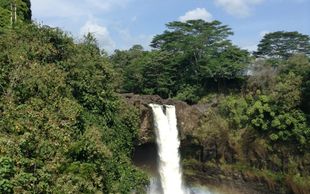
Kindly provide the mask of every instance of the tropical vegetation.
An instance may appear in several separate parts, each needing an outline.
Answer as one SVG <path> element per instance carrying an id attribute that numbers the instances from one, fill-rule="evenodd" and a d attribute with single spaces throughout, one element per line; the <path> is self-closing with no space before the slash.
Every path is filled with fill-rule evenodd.
<path id="1" fill-rule="evenodd" d="M 285 183 L 287 188 L 296 193 L 309 193 L 310 169 L 310 40 L 309 35 L 293 32 L 278 31 L 266 34 L 259 43 L 257 51 L 251 52 L 240 48 L 229 39 L 234 33 L 228 26 L 218 21 L 207 22 L 202 20 L 174 21 L 167 24 L 167 30 L 153 38 L 150 50 L 146 50 L 140 45 L 133 45 L 129 50 L 116 50 L 110 55 L 100 48 L 92 34 L 85 35 L 83 40 L 77 41 L 60 29 L 38 24 L 31 21 L 30 0 L 0 0 L 0 193 L 144 193 L 148 184 L 148 176 L 132 164 L 131 157 L 138 137 L 139 117 L 137 110 L 124 102 L 118 93 L 152 94 L 184 101 L 190 104 L 204 104 L 210 107 L 205 114 L 199 127 L 190 134 L 191 143 L 196 145 L 191 154 L 184 157 L 184 166 L 190 168 L 193 163 L 208 166 L 217 166 L 223 169 L 238 170 L 242 169 L 270 180 Z"/>

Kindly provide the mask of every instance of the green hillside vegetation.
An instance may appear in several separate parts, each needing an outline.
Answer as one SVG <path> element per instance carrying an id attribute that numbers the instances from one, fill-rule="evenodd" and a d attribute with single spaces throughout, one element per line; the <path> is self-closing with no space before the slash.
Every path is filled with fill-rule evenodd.
<path id="1" fill-rule="evenodd" d="M 32 24 L 24 24 L 1 35 L 0 44 L 0 116 L 0 193 L 128 193 L 135 190 L 141 194 L 148 182 L 146 175 L 133 166 L 130 159 L 137 133 L 139 118 L 137 112 L 120 100 L 114 91 L 115 86 L 114 73 L 106 55 L 100 51 L 94 38 L 90 35 L 86 36 L 80 43 L 74 43 L 73 39 L 57 28 Z"/>
<path id="2" fill-rule="evenodd" d="M 183 163 L 187 174 L 199 167 L 203 168 L 216 167 L 228 172 L 240 172 L 268 182 L 272 190 L 277 183 L 282 186 L 279 192 L 310 193 L 310 65 L 309 58 L 310 36 L 294 32 L 279 31 L 266 34 L 261 41 L 256 52 L 251 53 L 233 44 L 229 38 L 233 33 L 232 29 L 218 21 L 206 22 L 202 20 L 192 20 L 185 22 L 174 21 L 167 24 L 167 30 L 153 38 L 151 45 L 152 50 L 144 50 L 142 46 L 136 45 L 127 50 L 117 50 L 109 56 L 106 52 L 100 49 L 94 37 L 90 34 L 86 35 L 83 40 L 77 41 L 60 29 L 36 24 L 31 21 L 30 0 L 0 0 L 0 193 L 128 193 L 133 192 L 144 193 L 149 179 L 145 173 L 133 166 L 131 159 L 133 150 L 138 137 L 139 115 L 136 109 L 123 102 L 118 93 L 153 94 L 185 101 L 191 104 L 203 104 L 209 107 L 199 127 L 190 134 L 186 134 L 194 145 L 189 154 L 185 154 Z"/>

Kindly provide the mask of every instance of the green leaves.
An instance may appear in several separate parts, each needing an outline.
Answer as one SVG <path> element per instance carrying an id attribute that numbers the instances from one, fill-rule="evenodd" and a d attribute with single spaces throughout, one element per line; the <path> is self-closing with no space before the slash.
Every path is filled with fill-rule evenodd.
<path id="1" fill-rule="evenodd" d="M 190 103 L 195 103 L 204 95 L 209 92 L 215 90 L 238 89 L 244 76 L 245 69 L 249 61 L 249 53 L 233 45 L 227 37 L 232 34 L 231 29 L 227 26 L 218 21 L 206 22 L 202 20 L 191 20 L 186 22 L 173 21 L 167 24 L 167 30 L 153 38 L 151 45 L 155 50 L 149 51 L 143 51 L 141 46 L 136 45 L 127 51 L 116 51 L 111 58 L 113 63 L 117 69 L 123 76 L 121 91 L 146 94 L 157 94 L 164 98 L 173 97 L 184 100 Z"/>
<path id="2" fill-rule="evenodd" d="M 0 0 L 0 34 L 11 28 L 13 28 L 23 24 L 23 22 L 30 22 L 31 20 L 32 13 L 31 12 L 31 5 L 30 0 Z"/>
<path id="3" fill-rule="evenodd" d="M 271 96 L 261 95 L 255 100 L 250 103 L 248 111 L 247 109 L 247 114 L 251 123 L 252 127 L 265 134 L 269 134 L 270 139 L 274 141 L 287 142 L 297 142 L 301 147 L 299 148 L 303 149 L 304 143 L 304 139 L 310 138 L 309 133 L 309 128 L 307 128 L 305 116 L 301 111 L 292 107 L 288 109 L 283 105 L 283 101 L 278 101 Z"/>
<path id="4" fill-rule="evenodd" d="M 194 85 L 197 87 L 203 87 L 206 91 L 209 84 L 197 84 L 200 83 L 205 83 L 210 80 L 217 82 L 224 79 L 225 80 L 235 79 L 241 76 L 248 61 L 248 53 L 231 44 L 231 42 L 227 39 L 229 35 L 233 35 L 231 29 L 217 21 L 210 22 L 206 22 L 202 20 L 192 20 L 185 22 L 172 22 L 167 24 L 168 30 L 154 38 L 151 45 L 155 48 L 172 53 L 176 61 L 176 80 L 182 83 L 179 85 Z"/>
<path id="5" fill-rule="evenodd" d="M 202 20 L 189 20 L 191 21 L 183 22 L 175 21 L 167 24 L 167 28 L 170 29 L 163 32 L 165 33 L 155 36 L 152 42 L 151 46 L 155 48 L 159 48 L 164 50 L 176 52 L 177 51 L 181 51 L 185 49 L 190 49 L 190 47 L 196 47 L 197 49 L 202 48 L 208 45 L 218 44 L 232 34 L 231 30 L 227 26 L 223 25 L 218 21 L 206 22 Z M 190 42 L 195 44 L 193 45 L 189 45 Z"/>
<path id="6" fill-rule="evenodd" d="M 121 102 L 115 91 L 116 84 L 113 71 L 106 56 L 101 52 L 92 36 L 88 35 L 83 42 L 76 44 L 72 39 L 58 29 L 30 24 L 9 33 L 5 33 L 0 40 L 0 144 L 0 193 L 97 193 L 128 193 L 134 190 L 133 186 L 143 188 L 148 183 L 145 174 L 133 168 L 129 158 L 133 148 L 133 143 L 137 136 L 138 115 Z M 123 184 L 118 184 L 120 177 L 124 179 Z M 120 164 L 121 168 L 116 168 Z"/>
<path id="7" fill-rule="evenodd" d="M 3 179 L 8 179 L 14 175 L 14 164 L 12 159 L 8 157 L 0 157 L 0 177 Z"/>
<path id="8" fill-rule="evenodd" d="M 240 98 L 239 96 L 229 96 L 223 100 L 219 106 L 219 110 L 223 116 L 228 119 L 230 126 L 233 129 L 238 129 L 243 128 L 248 126 L 248 121 L 249 119 L 247 113 L 246 115 L 246 111 L 248 111 L 249 106 L 247 102 L 244 98 Z"/>
<path id="9" fill-rule="evenodd" d="M 6 157 L 0 156 L 0 192 L 3 193 L 13 193 L 13 186 L 14 186 L 11 181 L 11 179 L 14 175 L 15 174 L 14 163 L 12 159 L 8 157 Z"/>
<path id="10" fill-rule="evenodd" d="M 309 146 L 307 139 L 310 139 L 310 129 L 306 122 L 306 115 L 301 111 L 298 108 L 295 104 L 295 99 L 290 97 L 285 99 L 286 94 L 290 96 L 290 91 L 284 90 L 280 93 L 268 95 L 259 94 L 253 98 L 245 98 L 241 96 L 228 96 L 220 103 L 219 110 L 222 115 L 226 118 L 231 128 L 236 130 L 244 128 L 252 128 L 257 130 L 257 132 L 263 136 L 267 136 L 272 141 L 280 143 L 285 142 L 298 145 L 299 151 L 305 151 Z M 280 81 L 278 84 L 282 84 Z M 291 87 L 287 87 L 288 90 Z M 294 89 L 298 91 L 298 88 Z"/>
<path id="11" fill-rule="evenodd" d="M 302 53 L 308 55 L 309 57 L 310 53 L 310 38 L 308 35 L 304 35 L 295 31 L 294 32 L 276 31 L 278 32 L 274 32 L 266 34 L 260 42 L 258 46 L 257 52 L 253 53 L 259 57 L 263 57 L 281 59 L 287 59 L 294 54 L 298 54 Z"/>

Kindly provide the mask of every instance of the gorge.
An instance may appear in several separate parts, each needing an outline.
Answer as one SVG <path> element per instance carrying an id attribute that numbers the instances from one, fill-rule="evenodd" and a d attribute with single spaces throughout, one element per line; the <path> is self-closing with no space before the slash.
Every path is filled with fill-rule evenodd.
<path id="1" fill-rule="evenodd" d="M 161 99 L 160 96 L 124 94 L 123 97 L 127 103 L 136 107 L 139 111 L 140 119 L 139 140 L 136 144 L 133 160 L 136 165 L 150 173 L 152 176 L 161 177 L 156 168 L 160 168 L 156 162 L 160 160 L 156 154 L 160 151 L 156 143 L 156 131 L 153 126 L 159 125 L 153 115 L 154 110 L 148 105 L 155 102 L 158 110 L 165 104 L 171 105 L 176 107 L 177 126 L 179 131 L 180 143 L 181 165 L 184 171 L 184 180 L 187 185 L 204 185 L 208 187 L 197 193 L 254 193 L 258 194 L 269 193 L 279 193 L 279 190 L 283 189 L 285 182 L 273 180 L 267 176 L 263 175 L 255 175 L 251 169 L 238 169 L 236 158 L 238 150 L 229 143 L 230 140 L 225 140 L 225 133 L 214 139 L 217 143 L 218 147 L 197 142 L 197 138 L 195 135 L 205 119 L 210 119 L 207 114 L 208 110 L 217 105 L 217 101 L 215 98 L 211 103 L 195 105 L 189 105 L 184 102 L 170 99 Z M 151 187 L 160 190 L 158 178 L 151 181 Z M 217 159 L 219 156 L 225 158 L 226 162 L 220 161 Z M 262 162 L 268 162 L 266 158 L 261 158 Z M 219 130 L 215 128 L 209 130 Z M 160 115 L 165 116 L 162 112 Z"/>

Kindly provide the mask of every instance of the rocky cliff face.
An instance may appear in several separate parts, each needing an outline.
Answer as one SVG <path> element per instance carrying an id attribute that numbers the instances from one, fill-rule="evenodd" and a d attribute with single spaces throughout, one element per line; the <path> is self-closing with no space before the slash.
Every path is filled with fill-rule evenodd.
<path id="1" fill-rule="evenodd" d="M 202 118 L 205 107 L 201 107 L 196 105 L 194 106 L 189 105 L 186 103 L 181 101 L 169 99 L 163 99 L 157 95 L 144 95 L 126 94 L 122 94 L 122 96 L 126 102 L 135 106 L 139 110 L 140 114 L 140 121 L 141 121 L 140 125 L 139 138 L 139 144 L 143 144 L 149 142 L 155 142 L 155 133 L 153 127 L 153 117 L 151 109 L 148 105 L 149 103 L 174 105 L 176 108 L 176 114 L 178 122 L 178 126 L 179 132 L 181 139 L 183 139 L 189 134 L 191 134 L 192 130 L 198 127 L 201 116 Z"/>
<path id="2" fill-rule="evenodd" d="M 204 117 L 210 106 L 217 106 L 219 100 L 215 99 L 208 104 L 190 105 L 184 102 L 170 99 L 163 99 L 159 96 L 155 95 L 147 95 L 121 94 L 126 102 L 134 106 L 139 110 L 140 116 L 139 140 L 133 155 L 133 162 L 138 166 L 154 174 L 157 174 L 157 150 L 155 138 L 155 131 L 153 125 L 153 117 L 151 108 L 149 106 L 150 103 L 174 105 L 176 108 L 176 114 L 178 122 L 178 128 L 181 140 L 181 147 L 180 151 L 183 156 L 183 163 L 184 175 L 188 182 L 199 183 L 205 185 L 209 185 L 219 187 L 226 185 L 238 190 L 238 193 L 255 193 L 259 194 L 266 193 L 293 193 L 289 191 L 299 188 L 293 184 L 292 186 L 273 178 L 265 175 L 264 171 L 260 172 L 256 169 L 254 171 L 246 165 L 240 171 L 240 164 L 236 158 L 238 158 L 237 152 L 232 149 L 231 144 L 227 142 L 222 145 L 225 147 L 218 147 L 218 143 L 213 146 L 205 147 L 208 143 L 198 144 L 193 137 L 193 131 L 199 127 L 201 122 L 205 122 L 208 117 Z M 251 161 L 247 158 L 250 162 L 247 164 L 259 166 L 262 163 L 266 164 L 269 162 L 273 165 L 272 161 L 267 158 L 259 158 L 259 156 L 255 156 L 257 160 Z M 226 161 L 222 161 L 223 157 L 219 151 L 221 149 L 226 150 L 224 154 L 228 154 Z M 309 193 L 307 189 L 304 193 Z M 254 162 L 261 161 L 261 163 Z M 246 146 L 252 146 L 250 144 Z"/>

